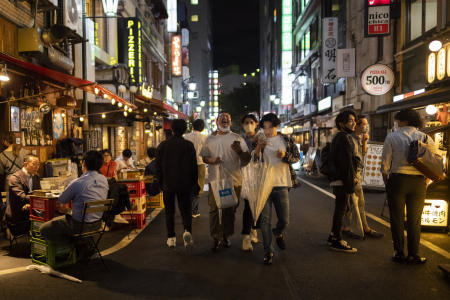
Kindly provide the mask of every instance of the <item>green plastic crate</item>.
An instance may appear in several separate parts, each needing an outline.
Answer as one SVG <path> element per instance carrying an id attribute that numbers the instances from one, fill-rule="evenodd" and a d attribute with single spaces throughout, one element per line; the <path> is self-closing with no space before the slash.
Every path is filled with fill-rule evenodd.
<path id="1" fill-rule="evenodd" d="M 75 264 L 76 260 L 75 248 L 71 244 L 65 245 L 56 245 L 48 242 L 42 239 L 31 237 L 31 254 L 32 262 L 38 264 L 45 264 L 50 266 L 53 268 Z"/>

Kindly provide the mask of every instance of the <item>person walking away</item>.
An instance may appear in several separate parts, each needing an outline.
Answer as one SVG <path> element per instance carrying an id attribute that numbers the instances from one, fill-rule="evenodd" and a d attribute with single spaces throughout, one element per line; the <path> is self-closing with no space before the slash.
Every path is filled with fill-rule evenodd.
<path id="1" fill-rule="evenodd" d="M 108 182 L 105 176 L 100 173 L 100 169 L 103 164 L 103 155 L 98 151 L 93 150 L 88 152 L 84 155 L 82 167 L 84 173 L 78 178 L 72 181 L 61 194 L 58 200 L 59 204 L 66 204 L 71 202 L 72 206 L 72 215 L 68 214 L 56 217 L 51 220 L 46 222 L 41 226 L 40 231 L 43 237 L 47 240 L 57 244 L 66 244 L 71 242 L 73 235 L 83 232 L 87 232 L 97 230 L 102 225 L 102 220 L 103 212 L 95 212 L 84 215 L 84 225 L 82 226 L 83 222 L 84 204 L 90 202 L 101 200 L 106 200 L 108 195 Z"/>
<path id="2" fill-rule="evenodd" d="M 407 158 L 409 150 L 409 146 L 412 141 L 418 140 L 432 151 L 435 152 L 435 145 L 433 139 L 418 130 L 422 125 L 422 119 L 416 110 L 408 109 L 397 113 L 394 117 L 398 125 L 398 129 L 388 134 L 385 140 L 383 150 L 382 157 L 381 170 L 385 184 L 390 213 L 390 220 L 392 236 L 394 247 L 394 253 L 392 260 L 397 263 L 422 264 L 426 262 L 426 257 L 419 257 L 419 249 L 421 229 L 421 215 L 423 210 L 426 193 L 426 179 L 424 175 L 413 166 L 408 163 Z M 404 250 L 404 237 L 405 203 L 407 214 L 406 220 L 407 226 L 407 243 L 408 255 L 405 259 Z"/>
<path id="3" fill-rule="evenodd" d="M 124 149 L 122 153 L 115 161 L 117 164 L 116 172 L 118 173 L 122 171 L 123 170 L 131 170 L 135 169 L 134 162 L 132 157 L 132 153 L 130 149 Z"/>
<path id="4" fill-rule="evenodd" d="M 104 175 L 107 178 L 113 178 L 117 179 L 117 171 L 116 173 L 117 166 L 117 162 L 112 160 L 112 156 L 110 151 L 107 149 L 105 149 L 101 151 L 102 155 L 103 155 L 104 161 L 101 168 L 100 169 L 100 173 Z"/>
<path id="5" fill-rule="evenodd" d="M 206 168 L 205 164 L 200 156 L 200 152 L 204 145 L 207 137 L 200 133 L 205 129 L 205 122 L 201 119 L 197 119 L 192 124 L 193 128 L 192 132 L 184 135 L 185 139 L 192 142 L 194 146 L 197 155 L 198 175 L 198 184 L 200 188 L 199 195 L 192 195 L 192 217 L 195 218 L 199 217 L 200 215 L 198 208 L 199 206 L 199 199 L 201 194 L 202 194 L 205 182 L 205 178 Z"/>
<path id="6" fill-rule="evenodd" d="M 385 235 L 370 228 L 369 224 L 368 224 L 365 212 L 365 203 L 364 194 L 362 186 L 362 178 L 364 166 L 363 163 L 368 148 L 367 143 L 369 139 L 369 124 L 366 116 L 359 116 L 354 131 L 351 135 L 351 140 L 354 152 L 358 159 L 357 171 L 356 176 L 358 182 L 355 187 L 355 193 L 357 200 L 357 204 L 364 233 L 364 237 L 381 238 Z M 352 214 L 350 210 L 347 210 L 344 220 L 344 224 L 343 233 L 356 238 L 360 238 L 350 230 L 349 226 L 351 222 Z"/>
<path id="7" fill-rule="evenodd" d="M 331 232 L 328 238 L 328 244 L 331 250 L 349 253 L 356 253 L 357 249 L 350 246 L 346 241 L 342 239 L 342 227 L 344 216 L 348 206 L 348 202 L 353 193 L 355 193 L 355 185 L 359 182 L 356 176 L 358 160 L 354 153 L 351 140 L 351 136 L 356 125 L 356 115 L 353 111 L 347 110 L 338 114 L 335 120 L 336 127 L 339 131 L 334 137 L 330 146 L 331 164 L 333 164 L 335 172 L 329 177 L 335 198 L 335 208 L 333 216 L 332 227 Z"/>
<path id="8" fill-rule="evenodd" d="M 40 183 L 40 179 L 38 175 L 38 170 L 40 165 L 38 157 L 31 155 L 26 155 L 23 160 L 23 168 L 19 169 L 8 177 L 9 197 L 6 209 L 6 222 L 12 224 L 21 224 L 16 230 L 19 232 L 27 232 L 29 229 L 30 199 L 30 195 L 34 190 L 38 190 L 41 188 Z"/>
<path id="9" fill-rule="evenodd" d="M 177 119 L 172 121 L 172 126 L 173 136 L 163 142 L 158 146 L 157 151 L 156 163 L 158 180 L 163 191 L 163 199 L 165 207 L 167 232 L 168 239 L 166 244 L 171 248 L 176 246 L 176 238 L 174 225 L 175 209 L 175 196 L 177 199 L 178 205 L 182 218 L 184 228 L 183 239 L 185 248 L 193 245 L 192 230 L 192 220 L 191 193 L 198 193 L 198 172 L 195 149 L 193 144 L 182 137 L 185 132 L 187 127 L 186 122 L 182 119 Z"/>
<path id="10" fill-rule="evenodd" d="M 293 140 L 289 137 L 277 134 L 277 129 L 281 122 L 275 114 L 270 113 L 263 116 L 260 122 L 260 126 L 263 130 L 265 138 L 260 138 L 254 152 L 256 156 L 262 157 L 263 161 L 272 166 L 273 170 L 272 181 L 273 179 L 273 188 L 261 213 L 260 219 L 260 223 L 264 247 L 264 264 L 268 265 L 272 264 L 272 259 L 274 255 L 274 250 L 272 246 L 272 234 L 275 236 L 278 247 L 282 250 L 286 250 L 285 231 L 289 223 L 289 195 L 288 190 L 293 184 L 289 165 L 300 160 L 300 154 Z M 271 221 L 272 207 L 274 207 L 278 220 L 276 226 L 272 229 Z"/>
<path id="11" fill-rule="evenodd" d="M 234 189 L 238 198 L 240 197 L 241 183 L 241 178 L 240 167 L 247 165 L 251 157 L 248 151 L 248 148 L 243 138 L 238 134 L 231 132 L 231 116 L 227 113 L 221 113 L 218 117 L 216 122 L 218 129 L 217 133 L 211 135 L 206 139 L 205 144 L 200 153 L 204 162 L 208 164 L 208 183 L 224 178 L 221 177 L 232 178 Z M 227 248 L 231 246 L 230 238 L 234 231 L 235 211 L 236 207 L 222 209 L 222 217 L 220 222 L 219 217 L 219 209 L 217 206 L 210 183 L 208 196 L 209 210 L 210 233 L 214 243 L 212 250 L 215 252 L 219 250 L 222 245 Z"/>
<path id="12" fill-rule="evenodd" d="M 15 137 L 14 133 L 10 132 L 5 136 L 3 138 L 3 143 L 7 148 L 0 153 L 0 174 L 4 181 L 4 191 L 8 192 L 8 177 L 19 170 L 24 166 L 24 159 L 27 152 L 26 150 L 16 143 Z"/>
<path id="13" fill-rule="evenodd" d="M 252 243 L 257 243 L 258 241 L 257 233 L 256 229 L 252 227 L 254 221 L 248 200 L 244 198 L 244 207 L 242 223 L 242 231 L 241 233 L 243 237 L 242 244 L 242 249 L 245 251 L 253 251 Z M 256 131 L 257 126 L 258 122 L 256 117 L 252 114 L 248 114 L 243 117 L 241 121 L 241 125 L 245 133 L 242 136 L 250 152 L 254 150 L 257 144 Z"/>

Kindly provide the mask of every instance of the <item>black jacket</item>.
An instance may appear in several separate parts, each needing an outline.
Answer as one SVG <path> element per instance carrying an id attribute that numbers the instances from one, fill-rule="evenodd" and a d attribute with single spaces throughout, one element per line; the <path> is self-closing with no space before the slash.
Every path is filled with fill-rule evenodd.
<path id="1" fill-rule="evenodd" d="M 330 153 L 332 156 L 334 164 L 335 164 L 336 172 L 335 178 L 331 178 L 333 181 L 338 180 L 342 181 L 345 192 L 349 194 L 354 193 L 354 189 L 355 185 L 354 180 L 356 177 L 356 168 L 357 166 L 355 162 L 356 158 L 354 154 L 353 148 L 350 140 L 352 137 L 347 133 L 340 131 L 336 135 L 333 139 L 330 148 Z"/>
<path id="2" fill-rule="evenodd" d="M 157 151 L 156 164 L 158 181 L 161 187 L 164 192 L 192 192 L 194 187 L 196 187 L 198 178 L 198 170 L 196 156 L 196 152 L 193 144 L 180 136 L 172 136 L 172 137 L 164 141 L 158 146 Z"/>

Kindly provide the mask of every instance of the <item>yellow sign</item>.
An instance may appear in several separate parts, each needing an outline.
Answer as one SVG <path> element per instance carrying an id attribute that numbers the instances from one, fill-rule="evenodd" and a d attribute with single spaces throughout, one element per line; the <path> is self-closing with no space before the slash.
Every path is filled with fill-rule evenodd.
<path id="1" fill-rule="evenodd" d="M 146 87 L 146 83 L 143 83 L 142 88 L 141 86 L 142 95 L 147 98 L 153 98 L 153 88 L 149 86 Z"/>
<path id="2" fill-rule="evenodd" d="M 426 199 L 421 218 L 421 226 L 445 227 L 447 226 L 448 216 L 448 205 L 447 201 L 443 200 L 430 199 Z"/>
<path id="3" fill-rule="evenodd" d="M 142 81 L 142 51 L 141 22 L 134 18 L 128 19 L 127 23 L 128 37 L 127 41 L 128 51 L 127 55 L 128 61 L 128 66 L 130 71 L 130 75 L 132 83 L 138 83 Z"/>
<path id="4" fill-rule="evenodd" d="M 450 77 L 450 45 L 447 49 L 447 76 Z"/>
<path id="5" fill-rule="evenodd" d="M 435 79 L 436 75 L 436 54 L 434 53 L 430 53 L 429 57 L 428 55 L 427 70 L 427 77 L 428 83 L 432 83 Z"/>
<path id="6" fill-rule="evenodd" d="M 440 80 L 444 79 L 446 72 L 445 66 L 446 62 L 446 52 L 445 48 L 441 48 L 438 52 L 437 57 L 437 79 Z"/>

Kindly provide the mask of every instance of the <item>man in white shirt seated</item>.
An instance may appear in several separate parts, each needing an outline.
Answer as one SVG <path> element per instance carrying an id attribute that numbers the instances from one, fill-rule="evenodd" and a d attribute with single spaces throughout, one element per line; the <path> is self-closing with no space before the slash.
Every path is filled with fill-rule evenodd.
<path id="1" fill-rule="evenodd" d="M 117 158 L 116 161 L 117 164 L 116 171 L 118 173 L 122 170 L 131 170 L 136 168 L 132 157 L 132 153 L 130 149 L 125 149 L 124 151 L 123 149 L 122 155 Z"/>
<path id="2" fill-rule="evenodd" d="M 83 175 L 69 184 L 60 196 L 58 201 L 62 204 L 66 204 L 72 201 L 72 215 L 68 215 L 57 217 L 43 224 L 40 229 L 42 235 L 45 239 L 53 242 L 62 244 L 71 242 L 73 234 L 80 233 L 83 220 L 83 211 L 84 203 L 101 200 L 106 200 L 109 189 L 107 179 L 99 171 L 103 163 L 103 155 L 97 151 L 88 151 L 83 160 Z M 84 218 L 83 232 L 86 232 L 98 229 L 101 225 L 102 216 L 101 212 L 87 214 Z"/>

